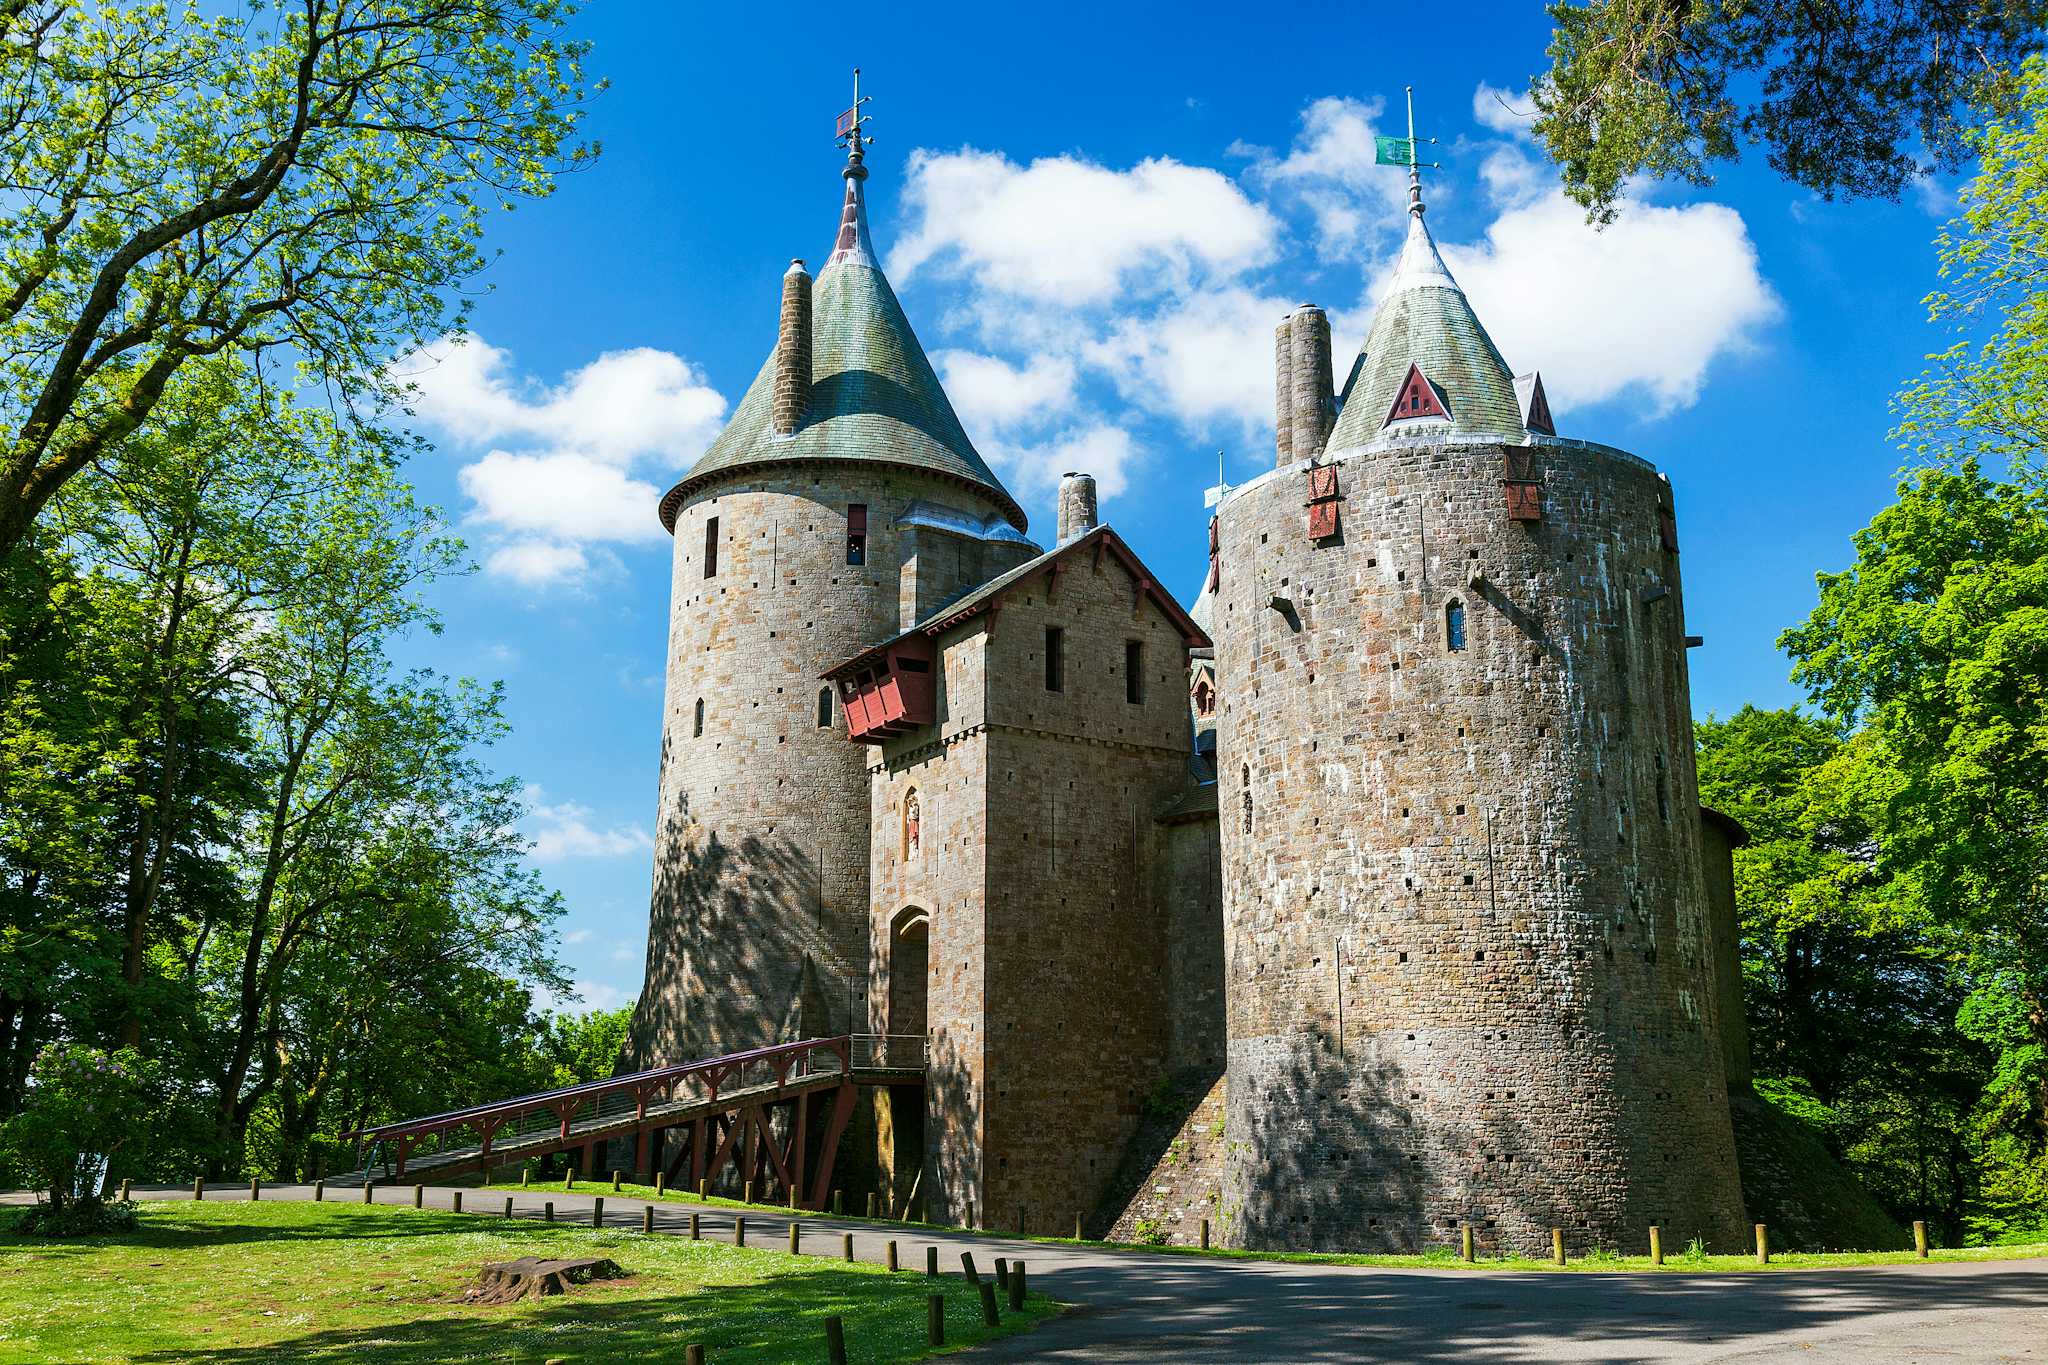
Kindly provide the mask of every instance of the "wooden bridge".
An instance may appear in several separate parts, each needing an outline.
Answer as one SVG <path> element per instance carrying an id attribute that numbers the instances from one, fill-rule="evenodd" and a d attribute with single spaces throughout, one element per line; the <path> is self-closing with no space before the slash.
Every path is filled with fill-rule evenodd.
<path id="1" fill-rule="evenodd" d="M 633 1171 L 648 1178 L 660 1169 L 671 1183 L 717 1181 L 729 1165 L 737 1165 L 740 1182 L 753 1181 L 765 1197 L 781 1203 L 795 1190 L 799 1207 L 822 1210 L 830 1191 L 835 1153 L 862 1085 L 923 1085 L 925 1065 L 923 1036 L 843 1035 L 781 1044 L 367 1128 L 342 1136 L 356 1140 L 358 1170 L 329 1179 L 347 1181 L 442 1179 L 560 1152 L 582 1149 L 585 1178 L 598 1177 L 604 1148 L 615 1139 L 634 1142 Z"/>

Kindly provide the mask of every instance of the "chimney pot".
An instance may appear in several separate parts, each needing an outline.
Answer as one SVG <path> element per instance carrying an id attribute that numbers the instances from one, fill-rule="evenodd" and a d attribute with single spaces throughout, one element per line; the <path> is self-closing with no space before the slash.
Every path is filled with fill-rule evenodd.
<path id="1" fill-rule="evenodd" d="M 1330 326 L 1325 312 L 1312 304 L 1304 304 L 1290 321 L 1290 359 L 1293 397 L 1291 420 L 1291 457 L 1295 461 L 1320 457 L 1335 422 Z"/>
<path id="2" fill-rule="evenodd" d="M 1097 499 L 1096 482 L 1092 475 L 1069 471 L 1063 475 L 1059 488 L 1057 542 L 1063 545 L 1091 531 L 1097 524 Z"/>
<path id="3" fill-rule="evenodd" d="M 795 433 L 808 407 L 812 380 L 812 279 L 800 258 L 793 260 L 783 276 L 771 413 L 771 427 L 776 436 L 787 437 Z"/>

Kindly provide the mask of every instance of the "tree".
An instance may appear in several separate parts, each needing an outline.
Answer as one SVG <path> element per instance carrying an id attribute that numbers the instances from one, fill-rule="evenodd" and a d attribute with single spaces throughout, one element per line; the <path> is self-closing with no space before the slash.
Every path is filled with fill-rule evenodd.
<path id="1" fill-rule="evenodd" d="M 2048 474 L 2048 63 L 2036 56 L 2022 67 L 2012 110 L 1971 134 L 1968 143 L 1979 159 L 1979 172 L 1962 187 L 1960 216 L 1936 240 L 1944 286 L 1927 298 L 1932 321 L 1972 334 L 1993 323 L 1989 338 L 1967 336 L 1931 358 L 1930 369 L 1899 397 L 1904 416 L 1898 434 L 1919 458 L 1949 459 L 1968 452 L 1991 466 L 2038 478 Z"/>
<path id="2" fill-rule="evenodd" d="M 149 1068 L 132 1050 L 114 1054 L 74 1044 L 55 1044 L 43 1050 L 34 1063 L 26 1104 L 0 1131 L 10 1155 L 19 1167 L 37 1177 L 46 1201 L 34 1226 L 57 1235 L 107 1230 L 99 1209 L 111 1158 L 135 1138 L 142 1127 L 150 1085 Z"/>
<path id="3" fill-rule="evenodd" d="M 1850 799 L 1872 813 L 1881 832 L 1877 867 L 1898 879 L 1959 944 L 1973 989 L 1957 1020 L 1963 1031 L 1996 1051 L 2000 1107 L 1993 1124 L 2020 1137 L 2034 1160 L 2048 1147 L 2048 782 L 2048 498 L 2040 486 L 1990 480 L 1967 458 L 1957 468 L 1916 470 L 1900 485 L 1899 499 L 1856 535 L 1857 562 L 1843 573 L 1820 575 L 1820 602 L 1806 622 L 1780 637 L 1795 661 L 1794 676 L 1834 722 L 1864 727 L 1881 760 L 1858 770 Z"/>
<path id="4" fill-rule="evenodd" d="M 384 351 L 432 337 L 461 321 L 457 288 L 484 264 L 477 242 L 488 205 L 549 192 L 555 175 L 592 154 L 575 142 L 585 46 L 560 37 L 574 0 L 285 0 L 279 9 L 142 3 L 0 0 L 0 360 L 0 553 L 14 547 L 59 488 L 147 424 L 173 380 L 199 357 L 233 354 L 302 363 L 311 378 L 348 397 L 377 384 Z"/>
<path id="5" fill-rule="evenodd" d="M 1822 195 L 1893 197 L 1925 169 L 1955 167 L 1964 151 L 1965 110 L 2008 103 L 2015 65 L 2038 46 L 2048 10 L 2045 0 L 1843 0 L 1819 5 L 1797 0 L 1553 0 L 1549 70 L 1534 82 L 1535 129 L 1560 169 L 1566 192 L 1600 221 L 1610 221 L 1630 179 L 1646 175 L 1709 184 L 1712 163 L 1735 159 L 1744 143 L 1761 144 L 1779 174 Z"/>

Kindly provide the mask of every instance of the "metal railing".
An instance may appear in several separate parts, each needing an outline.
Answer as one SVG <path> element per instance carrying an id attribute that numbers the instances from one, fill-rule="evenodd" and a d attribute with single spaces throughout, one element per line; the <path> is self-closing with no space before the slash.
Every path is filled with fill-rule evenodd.
<path id="1" fill-rule="evenodd" d="M 858 1069 L 922 1070 L 927 1062 L 926 1035 L 854 1034 L 852 1038 L 853 1066 Z"/>

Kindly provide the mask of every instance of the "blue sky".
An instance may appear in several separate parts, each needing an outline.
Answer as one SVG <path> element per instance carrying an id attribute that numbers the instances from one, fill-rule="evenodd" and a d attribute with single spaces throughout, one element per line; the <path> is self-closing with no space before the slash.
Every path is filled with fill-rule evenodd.
<path id="1" fill-rule="evenodd" d="M 1679 513 L 1698 713 L 1796 701 L 1773 637 L 1812 605 L 1814 572 L 1848 562 L 1848 536 L 1888 500 L 1899 457 L 1887 441 L 1889 396 L 1937 343 L 1918 302 L 1933 284 L 1932 238 L 1952 192 L 1931 182 L 1898 204 L 1827 204 L 1778 181 L 1754 154 L 1707 189 L 1651 188 L 1604 234 L 1559 200 L 1516 115 L 1549 33 L 1536 3 L 1253 10 L 1238 6 L 674 6 L 600 0 L 577 23 L 609 88 L 587 124 L 604 155 L 550 199 L 497 218 L 470 341 L 404 362 L 420 383 L 419 428 L 437 448 L 413 467 L 414 481 L 462 527 L 481 569 L 435 590 L 448 630 L 412 645 L 418 662 L 507 683 L 513 733 L 493 761 L 532 785 L 535 861 L 568 901 L 563 950 L 586 1004 L 620 1004 L 640 986 L 655 796 L 669 555 L 652 504 L 698 455 L 773 343 L 779 277 L 793 255 L 823 263 L 841 194 L 832 130 L 857 63 L 872 101 L 870 215 L 887 270 L 978 445 L 1045 532 L 1058 470 L 1086 467 L 1103 480 L 1103 512 L 1165 579 L 1191 598 L 1204 566 L 1204 487 L 1271 467 L 1271 327 L 1292 303 L 1309 299 L 1331 310 L 1342 368 L 1357 350 L 1401 227 L 1402 174 L 1370 165 L 1373 132 L 1400 132 L 1402 86 L 1415 85 L 1419 131 L 1439 138 L 1428 221 L 1512 368 L 1542 370 L 1561 432 L 1630 448 L 1671 477 Z"/>

